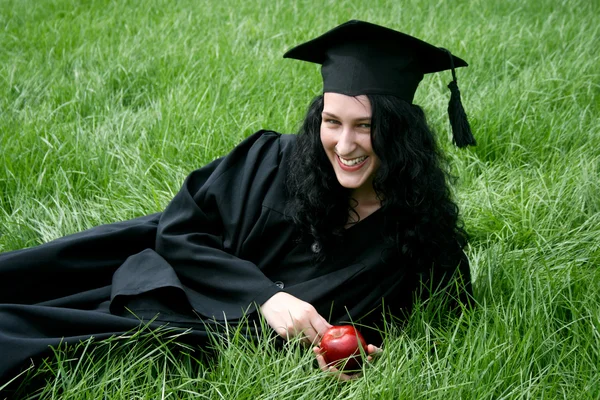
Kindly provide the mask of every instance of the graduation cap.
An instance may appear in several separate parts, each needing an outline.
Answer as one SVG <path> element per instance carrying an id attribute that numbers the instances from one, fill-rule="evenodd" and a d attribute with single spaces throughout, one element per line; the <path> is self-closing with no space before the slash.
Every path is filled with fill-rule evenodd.
<path id="1" fill-rule="evenodd" d="M 323 81 L 323 92 L 331 92 L 354 96 L 370 94 L 382 94 L 395 95 L 411 104 L 418 85 L 423 78 L 424 74 L 451 70 L 453 79 L 448 86 L 452 90 L 448 110 L 455 144 L 460 148 L 476 144 L 460 99 L 460 94 L 457 84 L 455 68 L 468 66 L 466 62 L 443 48 L 437 47 L 409 35 L 385 27 L 362 21 L 352 20 L 338 26 L 318 37 L 295 47 L 285 53 L 284 57 L 320 64 Z"/>

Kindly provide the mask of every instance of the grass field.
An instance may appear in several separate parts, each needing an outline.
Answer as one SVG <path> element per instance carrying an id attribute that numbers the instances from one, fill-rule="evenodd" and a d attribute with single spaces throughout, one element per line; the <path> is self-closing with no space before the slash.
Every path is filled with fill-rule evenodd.
<path id="1" fill-rule="evenodd" d="M 322 90 L 317 66 L 281 59 L 284 50 L 349 19 L 357 18 L 389 26 L 450 49 L 471 64 L 459 72 L 459 85 L 479 146 L 461 151 L 449 145 L 446 111 L 450 73 L 426 77 L 414 101 L 425 108 L 457 175 L 456 194 L 471 241 L 468 251 L 480 305 L 450 325 L 436 324 L 430 311 L 416 312 L 402 329 L 390 326 L 383 355 L 365 369 L 363 378 L 343 384 L 313 368 L 312 354 L 293 342 L 283 351 L 276 350 L 267 339 L 252 344 L 234 335 L 230 344 L 218 343 L 219 357 L 205 359 L 173 342 L 172 333 L 137 333 L 95 345 L 83 344 L 78 353 L 62 352 L 31 371 L 28 381 L 46 380 L 22 390 L 19 397 L 79 399 L 113 398 L 300 399 L 600 399 L 600 56 L 600 3 L 592 0 L 357 1 L 227 0 L 135 1 L 83 0 L 0 0 L 0 252 L 30 246 L 97 225 L 161 211 L 178 189 L 187 173 L 229 150 L 247 135 L 262 128 L 295 133 L 311 98 Z"/>

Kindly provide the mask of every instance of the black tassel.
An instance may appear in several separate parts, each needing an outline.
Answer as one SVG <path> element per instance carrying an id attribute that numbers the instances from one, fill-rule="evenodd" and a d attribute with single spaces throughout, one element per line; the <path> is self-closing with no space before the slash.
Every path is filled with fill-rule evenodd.
<path id="1" fill-rule="evenodd" d="M 470 126 L 460 98 L 460 92 L 457 85 L 457 83 L 454 79 L 448 86 L 451 91 L 451 95 L 448 108 L 449 117 L 453 133 L 453 140 L 456 146 L 462 148 L 471 145 L 473 146 L 477 144 L 472 134 Z"/>
<path id="2" fill-rule="evenodd" d="M 448 107 L 448 112 L 453 134 L 453 141 L 456 146 L 460 148 L 463 148 L 470 145 L 472 146 L 476 145 L 475 137 L 472 134 L 470 126 L 460 98 L 460 93 L 457 82 L 454 66 L 453 57 L 450 52 L 446 50 L 449 55 L 451 63 L 451 68 L 453 79 L 448 86 L 451 92 L 451 95 Z"/>

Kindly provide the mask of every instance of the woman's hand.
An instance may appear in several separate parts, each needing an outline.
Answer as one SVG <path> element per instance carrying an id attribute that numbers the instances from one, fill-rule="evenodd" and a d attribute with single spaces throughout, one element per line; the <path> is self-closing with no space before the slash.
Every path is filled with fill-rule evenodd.
<path id="1" fill-rule="evenodd" d="M 319 343 L 324 332 L 332 326 L 320 315 L 312 305 L 293 296 L 284 292 L 278 292 L 263 304 L 260 309 L 267 322 L 282 338 L 287 339 L 302 335 L 302 342 L 309 344 Z"/>
<path id="2" fill-rule="evenodd" d="M 338 369 L 332 365 L 328 365 L 323 355 L 324 351 L 319 347 L 314 347 L 313 351 L 315 355 L 319 366 L 322 371 L 333 375 L 341 381 L 346 381 L 359 378 L 361 375 L 361 373 L 348 374 L 342 372 Z M 381 353 L 383 350 L 371 344 L 367 345 L 367 362 L 371 362 L 375 356 Z"/>

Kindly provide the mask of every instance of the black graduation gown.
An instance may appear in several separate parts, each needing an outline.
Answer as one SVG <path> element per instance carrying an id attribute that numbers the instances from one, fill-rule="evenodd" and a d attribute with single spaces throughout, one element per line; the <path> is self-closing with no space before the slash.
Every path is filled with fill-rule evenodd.
<path id="1" fill-rule="evenodd" d="M 0 254 L 0 382 L 12 374 L 29 358 L 40 355 L 62 342 L 75 343 L 91 336 L 100 339 L 126 332 L 155 317 L 153 326 L 165 325 L 191 329 L 190 337 L 206 338 L 206 324 L 236 323 L 243 315 L 256 319 L 256 307 L 282 290 L 310 303 L 332 323 L 358 319 L 379 306 L 383 297 L 395 309 L 409 306 L 418 283 L 403 261 L 388 255 L 380 228 L 385 216 L 378 211 L 346 231 L 342 243 L 323 262 L 315 262 L 313 243 L 299 243 L 297 231 L 285 213 L 286 198 L 284 185 L 286 160 L 291 154 L 295 136 L 261 130 L 245 140 L 229 154 L 190 174 L 179 192 L 163 212 L 123 222 L 101 226 L 32 248 Z M 453 250 L 448 263 L 455 268 L 459 263 L 468 282 L 468 265 L 462 252 Z"/>

